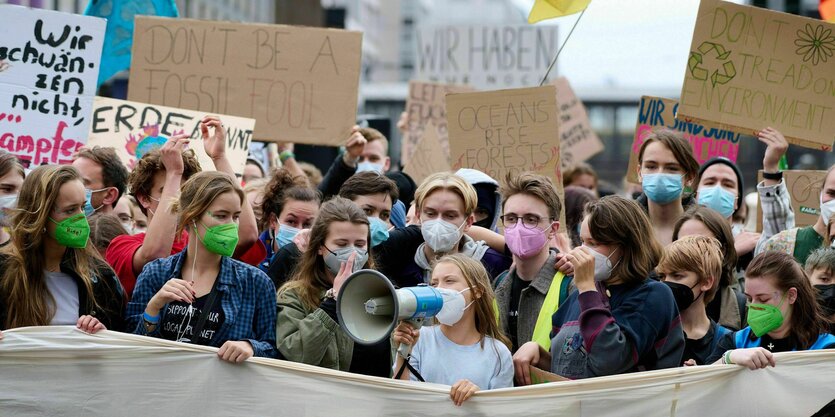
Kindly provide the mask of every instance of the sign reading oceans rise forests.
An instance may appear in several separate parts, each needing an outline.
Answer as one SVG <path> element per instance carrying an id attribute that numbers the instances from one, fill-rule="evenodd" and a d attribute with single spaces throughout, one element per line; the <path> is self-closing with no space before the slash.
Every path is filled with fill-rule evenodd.
<path id="1" fill-rule="evenodd" d="M 552 179 L 562 199 L 562 177 L 560 167 L 559 117 L 556 99 L 556 88 L 553 84 L 539 87 L 446 95 L 448 125 L 451 155 L 451 167 L 453 171 L 463 168 L 471 168 L 479 170 L 500 182 L 504 181 L 507 174 L 518 175 L 523 172 L 536 172 Z"/>
<path id="2" fill-rule="evenodd" d="M 471 87 L 432 83 L 425 83 L 412 80 L 409 84 L 409 95 L 407 99 L 406 108 L 408 120 L 408 130 L 402 140 L 401 160 L 404 164 L 411 159 L 412 154 L 424 135 L 427 125 L 431 123 L 436 125 L 438 142 L 448 160 L 449 154 L 449 149 L 445 103 L 445 94 L 450 93 L 469 92 L 474 91 Z"/>
<path id="3" fill-rule="evenodd" d="M 205 113 L 195 111 L 101 97 L 96 97 L 87 146 L 97 146 L 114 147 L 124 164 L 131 170 L 142 155 L 162 146 L 171 136 L 182 133 L 189 134 L 191 141 L 188 148 L 194 150 L 202 170 L 215 170 L 214 165 L 204 150 L 199 124 Z M 224 115 L 219 116 L 227 135 L 227 157 L 236 173 L 242 174 L 245 164 L 255 125 L 255 119 Z"/>
<path id="4" fill-rule="evenodd" d="M 137 16 L 135 24 L 129 95 L 130 100 L 193 110 L 213 114 L 228 114 L 256 119 L 258 123 L 254 138 L 260 140 L 329 145 L 341 145 L 348 136 L 356 121 L 362 33 L 343 30 Z"/>
<path id="5" fill-rule="evenodd" d="M 22 162 L 32 168 L 42 164 L 58 164 L 71 162 L 72 156 L 86 141 L 95 92 L 106 22 L 104 19 L 45 10 L 6 5 L 0 5 L 0 148 L 18 156 Z"/>
<path id="6" fill-rule="evenodd" d="M 438 136 L 438 129 L 431 120 L 427 125 L 421 140 L 417 144 L 409 160 L 405 163 L 404 172 L 412 178 L 416 184 L 421 184 L 426 177 L 434 173 L 447 171 L 451 170 L 448 155 L 441 146 Z"/>
<path id="7" fill-rule="evenodd" d="M 573 164 L 587 160 L 603 150 L 604 146 L 592 128 L 583 104 L 574 93 L 566 77 L 561 77 L 551 83 L 557 87 L 557 101 L 560 113 L 560 146 L 561 150 L 560 159 L 562 171 L 566 169 Z"/>
<path id="8" fill-rule="evenodd" d="M 699 10 L 686 71 L 677 118 L 681 120 L 705 120 L 721 124 L 742 133 L 750 134 L 770 126 L 780 131 L 790 143 L 816 149 L 831 150 L 835 134 L 835 24 L 755 7 L 735 4 L 723 1 L 702 1 Z"/>
<path id="9" fill-rule="evenodd" d="M 511 88 L 538 85 L 558 47 L 557 26 L 510 25 L 440 26 L 427 25 L 419 28 L 416 32 L 416 79 L 450 84 L 469 85 L 481 89 Z"/>
<path id="10" fill-rule="evenodd" d="M 706 123 L 679 120 L 674 118 L 680 103 L 670 99 L 648 96 L 643 96 L 641 100 L 635 134 L 631 149 L 629 163 L 627 171 L 627 181 L 638 184 L 637 172 L 639 152 L 647 136 L 655 130 L 664 128 L 679 132 L 692 144 L 694 156 L 700 165 L 713 157 L 722 156 L 736 162 L 738 156 L 741 134 Z"/>

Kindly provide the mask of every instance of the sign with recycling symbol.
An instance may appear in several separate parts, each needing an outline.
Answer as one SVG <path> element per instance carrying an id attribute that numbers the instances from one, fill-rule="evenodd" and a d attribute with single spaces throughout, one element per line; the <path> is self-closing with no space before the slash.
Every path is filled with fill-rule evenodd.
<path id="1" fill-rule="evenodd" d="M 718 84 L 727 84 L 736 74 L 735 66 L 732 61 L 728 59 L 731 51 L 727 51 L 721 44 L 705 41 L 697 49 L 697 51 L 692 51 L 688 60 L 688 68 L 692 76 L 696 79 L 706 81 L 709 77 L 711 82 L 714 87 Z M 705 58 L 713 56 L 713 61 L 720 64 L 719 68 L 714 69 L 712 73 L 703 67 Z"/>

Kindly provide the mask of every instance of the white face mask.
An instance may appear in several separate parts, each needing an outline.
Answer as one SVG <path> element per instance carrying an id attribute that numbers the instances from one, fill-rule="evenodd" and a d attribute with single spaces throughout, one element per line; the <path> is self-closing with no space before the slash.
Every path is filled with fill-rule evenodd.
<path id="1" fill-rule="evenodd" d="M 431 249 L 436 252 L 449 252 L 457 245 L 461 238 L 462 234 L 461 230 L 466 223 L 466 221 L 456 228 L 454 224 L 449 223 L 440 219 L 435 219 L 422 222 L 421 227 L 422 236 Z"/>
<path id="2" fill-rule="evenodd" d="M 587 246 L 583 245 L 582 247 L 586 249 L 589 253 L 593 255 L 595 259 L 594 276 L 594 280 L 598 282 L 607 281 L 610 277 L 614 267 L 611 262 L 610 258 L 616 252 L 612 252 L 608 257 Z"/>
<path id="3" fill-rule="evenodd" d="M 465 300 L 463 292 L 470 290 L 469 287 L 460 291 L 444 288 L 436 288 L 441 294 L 443 298 L 443 306 L 442 308 L 435 317 L 439 323 L 449 326 L 452 326 L 458 322 L 463 317 L 464 311 L 472 305 L 475 300 L 465 305 Z"/>
<path id="4" fill-rule="evenodd" d="M 16 207 L 17 204 L 18 194 L 0 197 L 0 222 L 4 221 L 10 215 L 12 210 Z"/>
<path id="5" fill-rule="evenodd" d="M 829 220 L 835 211 L 835 199 L 829 201 L 824 203 L 821 196 L 820 208 L 821 216 L 825 225 L 829 225 Z"/>

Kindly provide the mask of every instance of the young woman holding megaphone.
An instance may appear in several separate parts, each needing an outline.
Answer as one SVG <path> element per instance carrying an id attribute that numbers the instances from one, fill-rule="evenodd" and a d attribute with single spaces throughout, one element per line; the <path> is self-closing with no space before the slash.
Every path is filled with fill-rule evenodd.
<path id="1" fill-rule="evenodd" d="M 413 347 L 409 359 L 410 369 L 414 369 L 427 382 L 451 385 L 450 398 L 458 407 L 480 389 L 492 389 L 512 387 L 514 370 L 510 349 L 510 342 L 499 327 L 493 308 L 494 296 L 487 271 L 481 263 L 461 254 L 442 257 L 433 269 L 430 284 L 444 294 L 445 305 L 435 317 L 439 325 L 416 329 L 407 321 L 402 321 L 391 336 L 396 344 L 407 344 Z M 418 376 L 407 370 L 402 370 L 396 378 L 407 380 L 418 380 Z M 405 359 L 399 354 L 394 368 L 400 370 L 404 367 Z"/>
<path id="2" fill-rule="evenodd" d="M 340 326 L 340 320 L 337 313 L 337 299 L 341 286 L 353 272 L 363 268 L 371 269 L 375 267 L 370 248 L 370 223 L 364 211 L 349 200 L 341 197 L 336 197 L 322 204 L 311 230 L 308 250 L 304 252 L 293 276 L 278 292 L 277 345 L 280 354 L 288 360 L 344 371 L 374 376 L 391 377 L 390 341 L 386 338 L 376 344 L 366 345 L 356 343 Z"/>

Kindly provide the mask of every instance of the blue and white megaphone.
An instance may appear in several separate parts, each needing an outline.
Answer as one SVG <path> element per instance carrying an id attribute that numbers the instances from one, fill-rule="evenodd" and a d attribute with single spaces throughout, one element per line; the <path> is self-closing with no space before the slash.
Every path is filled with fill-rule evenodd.
<path id="1" fill-rule="evenodd" d="M 337 312 L 341 327 L 355 342 L 366 345 L 378 343 L 389 337 L 399 321 L 408 320 L 415 328 L 419 328 L 425 319 L 433 317 L 443 309 L 444 299 L 440 291 L 426 285 L 396 289 L 387 277 L 375 270 L 366 269 L 353 272 L 341 286 L 337 299 Z M 405 358 L 409 353 L 411 345 L 401 345 L 397 350 Z"/>

